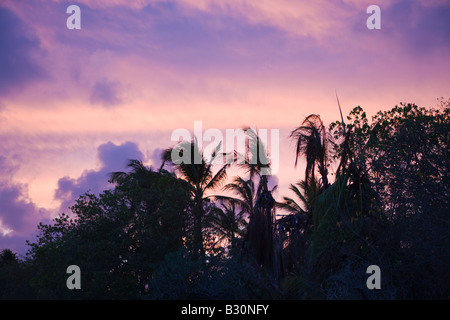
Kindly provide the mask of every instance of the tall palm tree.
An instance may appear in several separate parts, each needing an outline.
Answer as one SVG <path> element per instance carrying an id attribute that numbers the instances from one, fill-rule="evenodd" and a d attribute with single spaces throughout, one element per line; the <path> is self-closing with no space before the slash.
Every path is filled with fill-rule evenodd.
<path id="1" fill-rule="evenodd" d="M 302 125 L 292 131 L 290 136 L 296 143 L 296 154 L 295 167 L 298 163 L 298 159 L 302 156 L 306 158 L 305 181 L 306 186 L 308 185 L 310 176 L 314 176 L 316 164 L 322 179 L 322 190 L 325 190 L 329 186 L 327 164 L 328 166 L 328 138 L 326 129 L 319 115 L 311 114 L 303 120 Z"/>
<path id="2" fill-rule="evenodd" d="M 203 222 L 205 215 L 205 206 L 206 192 L 214 189 L 218 186 L 225 180 L 227 175 L 226 171 L 231 163 L 227 163 L 220 167 L 216 173 L 213 172 L 214 161 L 219 155 L 221 144 L 218 145 L 211 156 L 210 160 L 206 160 L 196 141 L 189 142 L 183 141 L 173 148 L 166 149 L 163 155 L 163 161 L 173 166 L 183 179 L 187 181 L 190 185 L 191 193 L 193 201 L 193 206 L 192 210 L 193 216 L 193 236 L 194 260 L 204 255 L 203 238 Z M 174 155 L 179 155 L 179 159 L 172 159 Z M 188 161 L 178 161 L 184 159 Z"/>
<path id="3" fill-rule="evenodd" d="M 307 237 L 313 229 L 313 208 L 316 197 L 320 188 L 317 181 L 311 179 L 315 176 L 311 176 L 308 185 L 302 180 L 295 184 L 290 184 L 290 190 L 294 193 L 295 197 L 283 197 L 283 202 L 276 202 L 276 208 L 290 213 L 277 220 L 277 227 L 281 265 L 283 273 L 288 273 L 296 269 L 294 268 L 303 261 L 306 251 Z"/>
<path id="4" fill-rule="evenodd" d="M 274 208 L 275 202 L 272 193 L 268 186 L 268 176 L 270 176 L 270 160 L 266 148 L 254 130 L 246 127 L 245 132 L 249 138 L 246 150 L 245 161 L 238 165 L 249 175 L 248 181 L 238 176 L 234 179 L 233 183 L 226 185 L 225 189 L 232 191 L 239 197 L 234 199 L 249 213 L 249 221 L 244 241 L 246 249 L 256 262 L 270 271 L 277 280 L 279 271 L 278 273 L 277 255 L 275 252 L 275 212 Z"/>
<path id="5" fill-rule="evenodd" d="M 245 161 L 238 163 L 239 168 L 243 169 L 244 173 L 248 176 L 247 180 L 239 176 L 235 177 L 232 182 L 224 186 L 223 190 L 230 191 L 238 197 L 232 199 L 238 202 L 241 207 L 248 213 L 251 218 L 257 205 L 257 201 L 263 192 L 273 192 L 276 186 L 271 190 L 268 189 L 268 176 L 270 176 L 270 160 L 264 145 L 254 130 L 249 128 L 244 128 L 244 131 L 249 138 L 246 147 Z"/>

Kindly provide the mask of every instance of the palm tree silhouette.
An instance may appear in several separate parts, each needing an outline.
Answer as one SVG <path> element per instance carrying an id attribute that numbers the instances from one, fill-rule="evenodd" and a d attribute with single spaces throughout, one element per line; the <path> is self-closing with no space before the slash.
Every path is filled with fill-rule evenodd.
<path id="1" fill-rule="evenodd" d="M 285 218 L 295 222 L 296 225 L 304 231 L 309 231 L 313 228 L 315 223 L 314 214 L 314 204 L 320 192 L 320 184 L 313 175 L 309 177 L 309 184 L 305 180 L 301 180 L 295 184 L 291 184 L 289 188 L 294 194 L 295 198 L 284 196 L 283 198 L 283 202 L 276 202 L 276 208 L 283 210 L 290 214 Z"/>
<path id="2" fill-rule="evenodd" d="M 245 219 L 246 211 L 232 198 L 222 197 L 224 198 L 218 199 L 218 205 L 214 207 L 214 211 L 210 218 L 209 224 L 218 236 L 218 241 L 228 241 L 232 249 L 236 248 L 237 241 L 236 240 L 241 237 L 247 224 Z"/>
<path id="3" fill-rule="evenodd" d="M 163 164 L 167 163 L 173 166 L 183 179 L 190 184 L 190 189 L 193 201 L 193 206 L 192 210 L 193 216 L 193 246 L 194 250 L 193 255 L 194 259 L 198 259 L 199 257 L 204 255 L 203 238 L 203 222 L 205 215 L 205 203 L 207 191 L 213 190 L 218 186 L 226 179 L 227 175 L 226 171 L 231 163 L 224 163 L 215 174 L 213 171 L 214 161 L 219 155 L 219 151 L 221 147 L 221 143 L 216 147 L 211 156 L 210 160 L 206 160 L 196 141 L 187 142 L 182 140 L 177 146 L 165 150 L 163 154 Z M 191 161 L 176 161 L 176 159 L 172 159 L 173 154 L 177 154 L 181 157 L 188 155 L 183 159 L 188 159 Z"/>
<path id="4" fill-rule="evenodd" d="M 322 190 L 325 190 L 329 185 L 327 176 L 328 172 L 327 168 L 328 162 L 328 142 L 326 129 L 319 115 L 313 114 L 307 117 L 303 120 L 302 125 L 292 131 L 290 136 L 296 143 L 296 155 L 295 166 L 297 166 L 299 157 L 304 156 L 306 159 L 305 180 L 305 186 L 307 187 L 311 176 L 314 177 L 314 175 L 316 164 L 322 179 Z"/>
<path id="5" fill-rule="evenodd" d="M 150 188 L 153 180 L 158 173 L 159 172 L 154 171 L 152 167 L 148 167 L 143 164 L 140 160 L 130 159 L 128 162 L 127 167 L 132 170 L 128 172 L 117 171 L 110 174 L 110 182 L 113 183 L 122 182 L 130 184 L 136 184 L 142 188 Z M 168 171 L 162 169 L 162 168 L 158 171 L 161 173 L 171 175 Z"/>
<path id="6" fill-rule="evenodd" d="M 256 204 L 257 197 L 260 192 L 255 191 L 255 183 L 254 179 L 250 179 L 246 180 L 240 176 L 236 176 L 231 183 L 229 183 L 223 187 L 223 190 L 232 192 L 236 197 L 222 196 L 214 196 L 218 199 L 225 199 L 229 201 L 235 202 L 244 211 L 249 215 L 247 216 L 252 216 L 254 212 Z"/>
<path id="7" fill-rule="evenodd" d="M 246 127 L 244 130 L 248 137 L 248 142 L 246 150 L 245 161 L 238 164 L 248 175 L 250 179 L 246 180 L 240 177 L 236 177 L 232 183 L 225 186 L 226 189 L 234 192 L 240 198 L 235 198 L 238 203 L 249 212 L 249 221 L 244 241 L 244 247 L 253 258 L 257 264 L 264 267 L 271 272 L 274 277 L 278 279 L 278 270 L 277 257 L 274 246 L 275 240 L 275 212 L 274 208 L 275 202 L 272 193 L 276 187 L 276 185 L 271 191 L 268 186 L 268 178 L 271 172 L 269 156 L 265 146 L 254 130 Z"/>

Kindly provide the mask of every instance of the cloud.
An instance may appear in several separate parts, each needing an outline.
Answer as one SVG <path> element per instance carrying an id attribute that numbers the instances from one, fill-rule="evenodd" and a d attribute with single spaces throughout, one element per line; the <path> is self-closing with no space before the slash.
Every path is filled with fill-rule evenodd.
<path id="1" fill-rule="evenodd" d="M 4 94 L 18 88 L 20 88 L 29 83 L 41 78 L 45 77 L 43 69 L 39 66 L 35 60 L 36 55 L 41 53 L 39 39 L 31 34 L 24 23 L 11 11 L 6 8 L 0 6 L 0 44 L 1 48 L 0 53 L 0 94 Z"/>
<path id="2" fill-rule="evenodd" d="M 109 142 L 99 146 L 97 149 L 97 156 L 100 163 L 99 169 L 95 170 L 85 170 L 79 178 L 64 177 L 58 180 L 58 187 L 55 192 L 55 199 L 61 201 L 61 211 L 66 212 L 69 207 L 73 205 L 75 200 L 81 195 L 89 191 L 95 194 L 99 194 L 103 191 L 112 187 L 108 182 L 110 173 L 117 171 L 126 171 L 126 166 L 129 159 L 143 160 L 143 154 L 135 143 L 131 142 L 126 142 L 120 145 Z"/>
<path id="3" fill-rule="evenodd" d="M 12 182 L 20 167 L 12 155 L 10 158 L 0 154 L 0 249 L 8 248 L 24 256 L 28 248 L 25 241 L 28 240 L 32 241 L 37 233 L 38 222 L 51 223 L 51 214 L 50 210 L 38 207 L 28 195 L 28 184 Z M 84 171 L 78 178 L 64 177 L 58 180 L 58 187 L 55 193 L 55 199 L 61 201 L 60 212 L 67 212 L 67 208 L 74 204 L 74 200 L 87 191 L 97 194 L 113 186 L 108 183 L 110 173 L 116 171 L 125 171 L 128 159 L 137 159 L 142 161 L 144 157 L 137 144 L 132 142 L 126 142 L 118 145 L 109 142 L 100 145 L 97 149 L 97 156 L 99 164 L 98 169 Z"/>
<path id="4" fill-rule="evenodd" d="M 0 212 L 0 218 L 2 226 L 7 229 L 11 229 L 10 233 L 13 235 L 23 235 L 34 229 L 45 212 L 40 209 L 28 198 L 27 193 L 26 186 L 17 184 L 18 185 L 4 185 L 0 185 L 0 201 L 1 205 Z"/>
<path id="5" fill-rule="evenodd" d="M 413 55 L 418 55 L 422 56 L 436 50 L 446 49 L 447 54 L 450 48 L 450 3 L 423 3 L 415 1 L 409 1 L 403 0 L 397 2 L 383 12 L 383 16 L 382 21 L 385 21 L 385 27 L 391 30 L 396 41 L 405 44 L 405 51 Z"/>
<path id="6" fill-rule="evenodd" d="M 143 155 L 139 148 L 137 144 L 133 142 L 126 142 L 118 146 L 111 142 L 100 145 L 98 148 L 98 156 L 104 169 L 123 170 L 125 169 L 129 159 L 143 160 Z"/>
<path id="7" fill-rule="evenodd" d="M 96 82 L 92 90 L 90 97 L 90 102 L 94 104 L 99 104 L 105 107 L 112 107 L 122 104 L 123 100 L 120 95 L 120 89 L 121 85 L 119 81 L 113 81 L 104 79 Z"/>
<path id="8" fill-rule="evenodd" d="M 0 155 L 0 245 L 0 249 L 8 248 L 22 255 L 25 254 L 27 248 L 24 240 L 31 240 L 31 236 L 36 232 L 39 221 L 48 221 L 48 212 L 42 208 L 38 208 L 28 196 L 28 186 L 25 184 L 12 183 L 12 177 L 18 168 L 10 164 L 5 156 Z"/>
<path id="9" fill-rule="evenodd" d="M 155 148 L 152 153 L 147 152 L 147 159 L 148 157 L 151 161 L 151 166 L 155 169 L 159 169 L 161 166 L 163 161 L 162 158 L 163 153 L 165 149 L 161 148 Z"/>

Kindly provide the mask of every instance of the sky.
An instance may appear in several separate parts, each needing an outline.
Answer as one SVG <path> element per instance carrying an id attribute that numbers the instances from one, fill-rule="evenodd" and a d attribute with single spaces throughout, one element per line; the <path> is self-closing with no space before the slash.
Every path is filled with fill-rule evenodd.
<path id="1" fill-rule="evenodd" d="M 159 166 L 161 150 L 175 145 L 170 136 L 177 129 L 194 130 L 194 121 L 201 121 L 203 130 L 216 129 L 222 132 L 247 126 L 257 129 L 279 130 L 279 167 L 273 179 L 279 186 L 276 196 L 290 195 L 287 187 L 303 177 L 302 165 L 294 169 L 295 149 L 288 136 L 308 114 L 319 114 L 326 124 L 339 119 L 336 92 L 345 115 L 358 104 L 370 116 L 381 110 L 388 110 L 402 102 L 412 102 L 421 106 L 435 107 L 439 97 L 450 98 L 450 3 L 446 0 L 338 0 L 334 1 L 252 0 L 107 0 L 62 1 L 58 0 L 1 0 L 0 5 L 0 249 L 9 248 L 23 256 L 28 251 L 24 240 L 34 240 L 39 222 L 48 223 L 60 213 L 65 212 L 79 195 L 89 190 L 97 194 L 108 187 L 108 172 L 125 170 L 127 159 L 140 159 L 147 165 Z M 369 30 L 365 22 L 371 15 L 366 9 L 374 3 L 380 7 L 381 29 Z M 66 22 L 71 15 L 65 12 L 70 4 L 80 7 L 81 29 L 67 29 Z"/>

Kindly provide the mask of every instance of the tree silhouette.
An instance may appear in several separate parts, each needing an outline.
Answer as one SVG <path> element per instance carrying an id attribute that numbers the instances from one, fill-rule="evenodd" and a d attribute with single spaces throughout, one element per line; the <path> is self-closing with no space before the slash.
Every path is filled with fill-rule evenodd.
<path id="1" fill-rule="evenodd" d="M 326 129 L 318 115 L 310 115 L 289 136 L 296 142 L 296 166 L 301 158 L 306 159 L 305 178 L 290 186 L 291 193 L 276 203 L 269 187 L 271 156 L 254 130 L 246 128 L 246 149 L 244 155 L 234 154 L 240 174 L 226 184 L 227 170 L 232 163 L 216 166 L 214 160 L 223 155 L 219 143 L 208 160 L 195 142 L 183 142 L 163 152 L 163 165 L 157 171 L 137 160 L 130 160 L 125 171 L 111 173 L 113 187 L 97 195 L 86 193 L 79 198 L 71 209 L 71 215 L 61 214 L 49 224 L 39 224 L 36 242 L 28 242 L 30 249 L 24 262 L 10 250 L 0 252 L 0 298 L 89 299 L 121 298 L 192 299 L 270 299 L 274 298 L 313 299 L 445 299 L 450 297 L 449 244 L 449 130 L 450 102 L 438 109 L 421 108 L 413 104 L 402 104 L 390 110 L 377 113 L 370 122 L 362 108 L 357 106 L 349 114 L 345 124 L 343 116 Z M 79 265 L 83 274 L 81 291 L 67 290 L 65 269 L 72 264 Z M 382 290 L 368 290 L 366 269 L 369 264 L 377 264 L 382 271 Z M 338 164 L 333 181 L 326 178 L 331 160 Z M 222 193 L 211 194 L 223 184 Z M 165 169 L 166 163 L 174 169 Z"/>
<path id="2" fill-rule="evenodd" d="M 3 249 L 0 253 L 0 267 L 2 267 L 6 265 L 10 265 L 14 263 L 17 263 L 17 255 L 12 250 L 8 249 Z"/>

